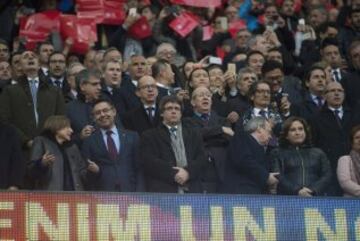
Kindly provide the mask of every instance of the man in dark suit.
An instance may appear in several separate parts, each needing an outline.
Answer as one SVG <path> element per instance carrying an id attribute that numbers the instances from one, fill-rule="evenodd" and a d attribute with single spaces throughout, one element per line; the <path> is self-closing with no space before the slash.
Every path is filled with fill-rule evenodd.
<path id="1" fill-rule="evenodd" d="M 218 116 L 216 112 L 212 111 L 212 94 L 208 88 L 204 87 L 198 87 L 193 91 L 192 96 L 191 103 L 193 107 L 194 113 L 192 117 L 188 118 L 189 124 L 192 128 L 200 130 L 202 135 L 207 156 L 207 164 L 201 176 L 201 180 L 203 192 L 208 193 L 214 193 L 219 192 L 220 183 L 224 180 L 224 170 L 226 159 L 226 149 L 229 143 L 230 138 L 235 134 L 230 127 L 231 123 L 226 120 L 225 118 Z"/>
<path id="2" fill-rule="evenodd" d="M 165 96 L 176 94 L 173 92 L 173 88 L 172 86 L 175 82 L 174 76 L 175 76 L 170 64 L 165 60 L 159 60 L 153 64 L 152 67 L 152 72 L 153 76 L 156 80 L 158 88 L 159 94 L 159 100 L 160 100 Z"/>
<path id="3" fill-rule="evenodd" d="M 325 93 L 326 105 L 318 114 L 314 116 L 311 122 L 312 126 L 314 142 L 316 146 L 322 149 L 327 155 L 331 164 L 332 176 L 332 183 L 327 190 L 327 194 L 333 196 L 338 196 L 342 195 L 342 191 L 339 185 L 336 177 L 337 163 L 339 158 L 343 155 L 347 155 L 349 152 L 351 147 L 349 138 L 351 129 L 354 125 L 360 123 L 357 116 L 358 115 L 349 108 L 343 105 L 344 99 L 344 90 L 340 83 L 336 82 L 330 82 L 326 87 Z"/>
<path id="4" fill-rule="evenodd" d="M 264 117 L 254 117 L 246 123 L 243 130 L 236 133 L 230 144 L 228 155 L 228 160 L 225 172 L 225 178 L 223 186 L 223 190 L 225 193 L 248 194 L 266 194 L 270 188 L 274 188 L 278 182 L 276 175 L 279 173 L 269 173 L 270 162 L 268 158 L 266 149 L 271 136 L 271 125 Z"/>
<path id="5" fill-rule="evenodd" d="M 54 52 L 54 48 L 53 44 L 48 41 L 44 41 L 46 42 L 41 42 L 37 47 L 37 53 L 39 57 L 39 61 L 40 67 L 39 76 L 43 78 L 47 77 L 49 74 L 49 58 L 50 54 Z"/>
<path id="6" fill-rule="evenodd" d="M 64 54 L 60 52 L 54 52 L 50 54 L 49 59 L 49 73 L 47 77 L 48 81 L 49 84 L 62 90 L 63 96 L 67 96 L 68 92 L 69 93 L 70 89 L 69 85 L 66 79 L 66 58 Z"/>
<path id="7" fill-rule="evenodd" d="M 14 126 L 19 134 L 22 144 L 30 148 L 32 145 L 33 138 L 39 135 L 47 118 L 52 115 L 61 115 L 65 112 L 63 95 L 58 89 L 48 84 L 45 79 L 39 77 L 39 61 L 37 55 L 31 51 L 25 51 L 22 55 L 20 62 L 23 70 L 24 75 L 18 79 L 18 84 L 7 86 L 3 91 L 1 95 L 0 108 L 0 116 L 3 122 L 8 123 Z"/>
<path id="8" fill-rule="evenodd" d="M 76 75 L 77 94 L 77 99 L 70 102 L 66 105 L 66 116 L 70 119 L 72 128 L 74 132 L 73 139 L 79 144 L 81 144 L 82 140 L 90 136 L 95 129 L 95 124 L 93 119 L 92 112 L 93 105 L 101 96 L 101 73 L 96 70 L 92 70 L 84 69 Z M 107 96 L 102 97 L 108 99 Z"/>
<path id="9" fill-rule="evenodd" d="M 303 118 L 308 121 L 321 110 L 325 102 L 324 96 L 326 84 L 326 75 L 325 70 L 319 67 L 315 66 L 308 71 L 305 77 L 305 84 L 307 88 L 304 95 L 304 99 L 302 103 L 291 105 L 291 111 L 290 109 L 291 116 L 298 116 Z"/>
<path id="10" fill-rule="evenodd" d="M 156 102 L 158 94 L 158 90 L 157 88 L 155 79 L 150 76 L 146 75 L 138 80 L 138 84 L 136 94 L 140 99 L 142 104 L 141 106 L 127 113 L 122 120 L 125 128 L 135 131 L 140 135 L 146 130 L 156 127 L 159 123 L 160 119 L 158 107 Z"/>
<path id="11" fill-rule="evenodd" d="M 130 59 L 128 67 L 128 71 L 130 76 L 130 79 L 124 79 L 122 82 L 120 90 L 121 91 L 122 101 L 122 106 L 124 106 L 125 110 L 125 112 L 132 110 L 140 106 L 141 106 L 141 102 L 137 95 L 135 94 L 137 85 L 138 85 L 138 80 L 146 74 L 146 72 L 147 66 L 145 57 L 141 55 L 134 55 L 130 57 Z"/>
<path id="12" fill-rule="evenodd" d="M 78 62 L 75 62 L 69 65 L 66 75 L 67 76 L 66 79 L 70 88 L 69 92 L 64 96 L 65 100 L 65 102 L 69 102 L 77 99 L 78 91 L 77 93 L 76 80 L 76 75 L 81 71 L 85 69 L 84 65 Z"/>
<path id="13" fill-rule="evenodd" d="M 299 87 L 295 82 L 284 82 L 284 73 L 282 64 L 280 62 L 273 60 L 266 61 L 262 67 L 262 75 L 264 80 L 269 83 L 271 88 L 272 102 L 276 104 L 278 109 L 280 110 L 282 97 L 286 95 L 290 103 L 298 103 L 302 101 L 301 89 Z"/>
<path id="14" fill-rule="evenodd" d="M 110 60 L 106 62 L 105 62 L 103 66 L 102 73 L 102 94 L 110 99 L 114 105 L 118 114 L 118 115 L 123 116 L 125 113 L 125 106 L 123 105 L 121 92 L 120 85 L 121 87 L 122 77 L 122 66 L 120 62 L 116 60 Z"/>
<path id="15" fill-rule="evenodd" d="M 95 132 L 88 138 L 84 142 L 82 146 L 82 152 L 84 156 L 88 161 L 88 165 L 87 169 L 83 175 L 85 183 L 88 189 L 102 191 L 110 191 L 133 192 L 141 189 L 141 174 L 136 165 L 137 161 L 138 135 L 134 132 L 129 131 L 118 128 L 115 124 L 116 110 L 112 104 L 106 100 L 99 100 L 94 103 L 93 114 L 97 128 Z"/>
<path id="16" fill-rule="evenodd" d="M 182 113 L 181 102 L 176 96 L 165 96 L 160 103 L 160 112 L 164 122 L 159 127 L 144 132 L 142 136 L 140 145 L 141 165 L 143 168 L 145 176 L 146 191 L 151 192 L 169 192 L 176 193 L 201 192 L 200 174 L 204 169 L 206 163 L 206 159 L 201 136 L 199 132 L 182 124 L 181 119 Z"/>
<path id="17" fill-rule="evenodd" d="M 331 74 L 333 81 L 337 82 L 342 83 L 342 80 L 343 76 L 347 73 L 341 68 L 342 66 L 342 58 L 337 40 L 332 38 L 325 38 L 322 42 L 320 52 L 323 61 L 327 62 L 331 67 Z"/>

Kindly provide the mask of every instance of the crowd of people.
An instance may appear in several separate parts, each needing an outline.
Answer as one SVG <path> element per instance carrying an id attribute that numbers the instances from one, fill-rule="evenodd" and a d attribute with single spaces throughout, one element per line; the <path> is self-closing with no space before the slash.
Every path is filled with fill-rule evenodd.
<path id="1" fill-rule="evenodd" d="M 85 55 L 72 50 L 74 39 L 63 39 L 55 32 L 50 32 L 48 40 L 39 42 L 34 49 L 27 47 L 25 38 L 19 35 L 19 19 L 45 10 L 56 10 L 65 13 L 76 13 L 77 5 L 71 1 L 22 1 L 0 2 L 0 21 L 9 23 L 0 30 L 0 100 L 0 188 L 9 190 L 94 191 L 133 192 L 210 193 L 255 194 L 313 196 L 360 196 L 360 37 L 360 1 L 292 0 L 234 0 L 220 1 L 217 7 L 189 6 L 189 1 L 156 1 L 128 0 L 123 6 L 126 13 L 123 23 L 116 25 L 98 24 L 98 41 L 90 44 Z M 187 33 L 177 31 L 171 23 L 185 13 L 196 16 L 197 26 Z M 128 30 L 143 17 L 151 28 L 151 35 L 137 38 Z"/>

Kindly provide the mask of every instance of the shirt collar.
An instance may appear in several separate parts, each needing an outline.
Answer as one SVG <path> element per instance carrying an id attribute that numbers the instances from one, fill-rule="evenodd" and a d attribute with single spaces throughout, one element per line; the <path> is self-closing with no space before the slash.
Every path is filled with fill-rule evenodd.
<path id="1" fill-rule="evenodd" d="M 131 80 L 131 81 L 137 88 L 138 84 L 138 81 L 134 80 Z"/>
<path id="2" fill-rule="evenodd" d="M 106 132 L 110 130 L 114 134 L 118 133 L 118 131 L 115 125 L 110 129 L 101 129 L 103 128 L 100 129 L 102 134 L 102 135 L 106 135 Z"/>
<path id="3" fill-rule="evenodd" d="M 164 88 L 168 90 L 171 89 L 169 86 L 165 86 L 164 84 L 158 82 L 155 84 L 159 87 Z"/>
<path id="4" fill-rule="evenodd" d="M 267 114 L 269 110 L 268 109 L 268 108 L 261 109 L 256 107 L 254 107 L 253 111 L 255 115 L 256 116 L 260 116 L 260 111 L 262 111 L 262 110 L 266 112 Z"/>

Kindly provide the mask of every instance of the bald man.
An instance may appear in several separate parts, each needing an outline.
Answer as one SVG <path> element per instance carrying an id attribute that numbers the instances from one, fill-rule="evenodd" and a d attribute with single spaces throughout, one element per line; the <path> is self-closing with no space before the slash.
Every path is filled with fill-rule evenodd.
<path id="1" fill-rule="evenodd" d="M 158 90 L 155 79 L 151 76 L 145 75 L 138 80 L 138 86 L 137 84 L 136 94 L 139 98 L 142 104 L 134 110 L 130 111 L 124 116 L 123 121 L 125 128 L 138 132 L 140 134 L 146 130 L 156 127 L 159 123 L 160 120 L 159 115 L 158 107 L 156 102 L 158 95 Z"/>

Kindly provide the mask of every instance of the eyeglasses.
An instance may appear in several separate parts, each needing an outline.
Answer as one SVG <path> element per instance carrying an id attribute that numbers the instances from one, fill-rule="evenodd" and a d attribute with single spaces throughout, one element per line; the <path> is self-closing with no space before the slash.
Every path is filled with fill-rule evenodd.
<path id="1" fill-rule="evenodd" d="M 138 88 L 142 90 L 145 89 L 149 90 L 152 89 L 156 89 L 157 87 L 155 84 L 153 85 L 147 85 L 139 86 Z"/>

